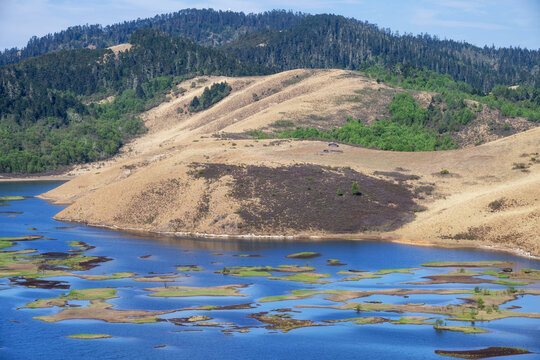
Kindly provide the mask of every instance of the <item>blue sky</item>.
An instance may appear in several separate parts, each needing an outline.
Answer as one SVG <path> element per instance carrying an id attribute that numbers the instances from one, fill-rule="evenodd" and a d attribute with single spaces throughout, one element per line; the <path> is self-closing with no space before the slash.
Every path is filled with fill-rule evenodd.
<path id="1" fill-rule="evenodd" d="M 493 44 L 497 47 L 519 46 L 531 49 L 540 49 L 540 0 L 386 0 L 341 0 L 335 1 L 313 0 L 279 1 L 213 0 L 208 1 L 164 0 L 92 0 L 0 0 L 0 49 L 24 46 L 32 35 L 41 36 L 61 30 L 73 25 L 88 24 L 98 24 L 106 25 L 132 19 L 149 17 L 162 13 L 171 12 L 186 8 L 209 8 L 249 12 L 258 12 L 275 9 L 282 9 L 312 13 L 332 13 L 367 21 L 400 33 L 429 33 L 443 39 L 463 40 L 478 46 Z"/>

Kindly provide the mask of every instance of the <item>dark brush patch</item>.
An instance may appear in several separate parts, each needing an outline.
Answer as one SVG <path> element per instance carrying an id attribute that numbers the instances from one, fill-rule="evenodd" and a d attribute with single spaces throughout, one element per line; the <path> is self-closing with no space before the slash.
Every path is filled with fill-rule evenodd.
<path id="1" fill-rule="evenodd" d="M 193 164 L 190 174 L 196 178 L 203 178 L 211 183 L 227 175 L 234 177 L 234 184 L 231 193 L 232 197 L 240 201 L 243 206 L 236 212 L 242 217 L 244 230 L 260 232 L 269 231 L 273 232 L 294 229 L 298 231 L 314 231 L 319 230 L 337 233 L 349 233 L 374 230 L 383 231 L 393 230 L 410 221 L 414 218 L 413 210 L 416 205 L 413 199 L 414 195 L 406 186 L 364 175 L 349 168 L 332 168 L 313 165 L 298 165 L 273 168 L 262 166 L 239 166 L 223 164 Z M 354 182 L 358 182 L 359 192 L 363 195 L 356 195 L 351 192 L 351 187 Z M 338 190 L 343 194 L 338 196 Z"/>

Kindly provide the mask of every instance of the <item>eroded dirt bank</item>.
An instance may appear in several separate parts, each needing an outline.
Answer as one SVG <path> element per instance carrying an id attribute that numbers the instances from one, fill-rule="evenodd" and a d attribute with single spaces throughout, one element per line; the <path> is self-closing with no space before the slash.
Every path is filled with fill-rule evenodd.
<path id="1" fill-rule="evenodd" d="M 227 235 L 341 236 L 352 237 L 378 236 L 410 243 L 468 246 L 492 246 L 540 256 L 540 164 L 540 129 L 536 128 L 479 146 L 444 152 L 403 153 L 379 151 L 344 145 L 329 147 L 325 141 L 255 140 L 245 135 L 249 130 L 270 127 L 278 121 L 288 120 L 311 126 L 337 124 L 347 115 L 361 116 L 358 103 L 343 101 L 345 96 L 358 90 L 391 91 L 383 85 L 341 70 L 321 71 L 296 70 L 266 77 L 226 79 L 234 87 L 231 95 L 207 111 L 190 115 L 178 112 L 203 88 L 194 88 L 145 114 L 149 133 L 125 146 L 122 154 L 107 162 L 90 165 L 79 171 L 82 175 L 47 193 L 43 197 L 69 206 L 57 215 L 58 219 L 131 230 Z M 205 85 L 224 78 L 208 78 Z M 352 184 L 358 183 L 358 192 L 353 195 Z M 418 97 L 430 95 L 419 92 Z"/>

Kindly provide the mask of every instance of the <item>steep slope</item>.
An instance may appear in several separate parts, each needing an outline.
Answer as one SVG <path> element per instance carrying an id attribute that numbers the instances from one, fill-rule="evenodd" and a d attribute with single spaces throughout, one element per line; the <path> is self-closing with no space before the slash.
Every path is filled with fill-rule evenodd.
<path id="1" fill-rule="evenodd" d="M 346 115 L 373 117 L 384 107 L 360 105 L 343 99 L 359 90 L 382 92 L 393 89 L 351 72 L 338 70 L 297 70 L 268 76 L 238 78 L 208 77 L 193 88 L 186 84 L 179 84 L 188 90 L 144 114 L 148 133 L 125 146 L 119 155 L 106 163 L 93 164 L 83 170 L 87 173 L 43 195 L 46 199 L 70 205 L 55 218 L 116 228 L 177 234 L 229 236 L 261 236 L 381 238 L 417 243 L 468 246 L 494 246 L 505 249 L 514 249 L 540 256 L 539 222 L 540 196 L 540 128 L 534 129 L 479 146 L 450 151 L 409 153 L 372 150 L 342 144 L 337 148 L 320 141 L 256 140 L 245 134 L 253 129 L 270 128 L 280 121 L 326 126 L 340 125 Z M 203 85 L 225 80 L 233 87 L 232 94 L 206 111 L 189 115 L 182 111 L 195 95 L 201 95 Z M 420 101 L 431 94 L 418 92 L 414 95 Z M 351 193 L 353 183 L 358 183 L 359 193 Z"/>

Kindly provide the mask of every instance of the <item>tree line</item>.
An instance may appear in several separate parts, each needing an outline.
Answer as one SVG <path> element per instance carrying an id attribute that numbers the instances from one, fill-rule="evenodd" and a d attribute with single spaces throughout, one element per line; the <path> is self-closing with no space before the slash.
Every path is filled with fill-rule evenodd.
<path id="1" fill-rule="evenodd" d="M 162 102 L 174 86 L 180 82 L 198 75 L 225 75 L 230 76 L 268 74 L 271 70 L 264 67 L 245 64 L 213 48 L 201 46 L 188 39 L 175 37 L 153 29 L 140 29 L 131 35 L 132 49 L 115 55 L 111 50 L 97 50 L 83 49 L 60 51 L 24 60 L 18 63 L 0 67 L 0 172 L 40 172 L 56 169 L 60 166 L 99 160 L 113 156 L 129 138 L 145 131 L 145 126 L 137 114 Z M 115 100 L 101 105 L 95 101 L 113 95 Z"/>

